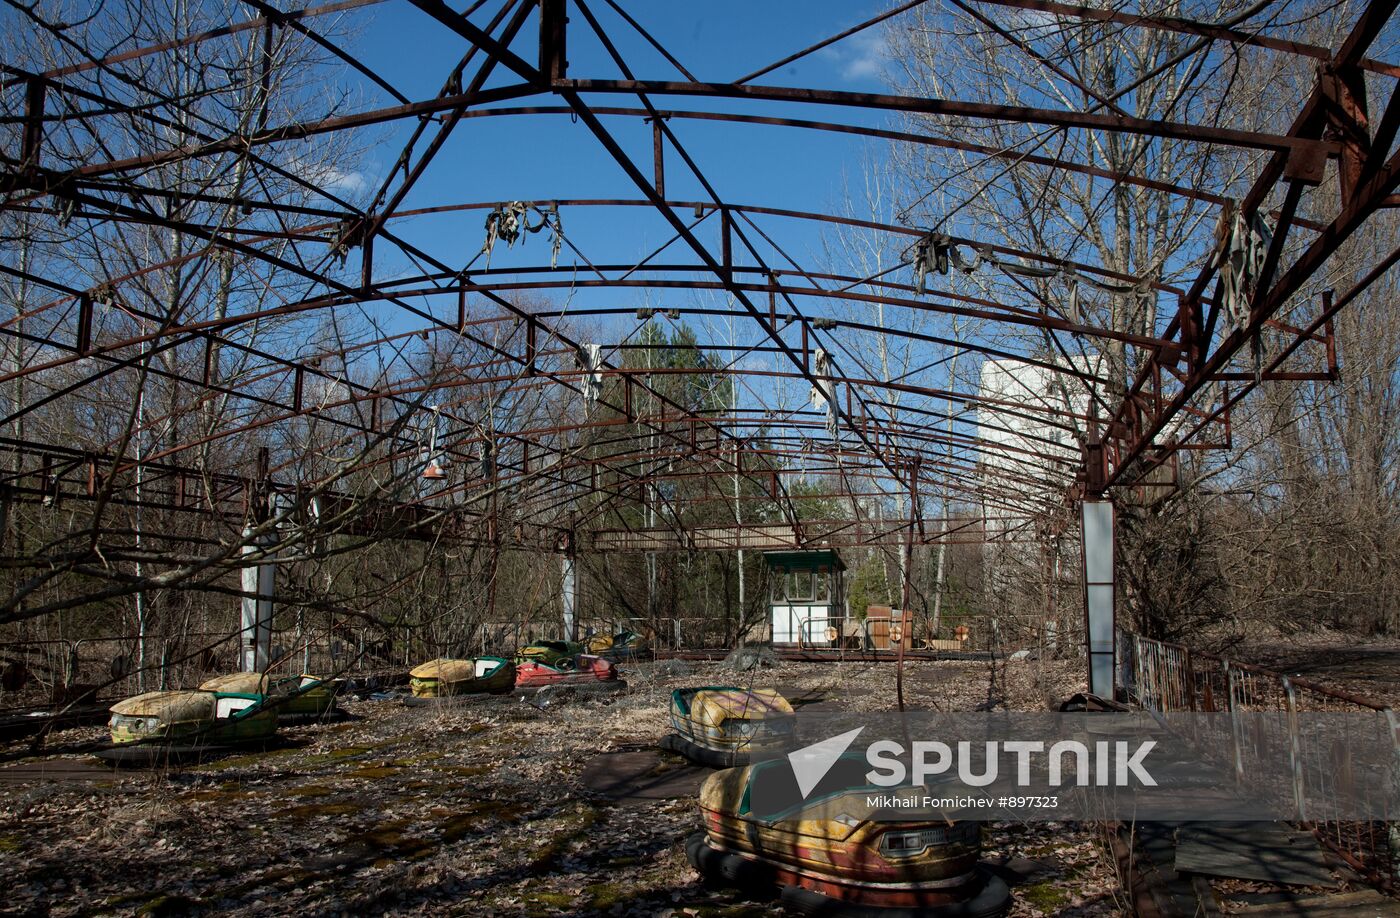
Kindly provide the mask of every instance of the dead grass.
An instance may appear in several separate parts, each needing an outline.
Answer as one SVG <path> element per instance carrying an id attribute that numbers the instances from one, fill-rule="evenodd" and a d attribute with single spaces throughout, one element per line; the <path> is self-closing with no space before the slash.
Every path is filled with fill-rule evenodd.
<path id="1" fill-rule="evenodd" d="M 786 664 L 756 673 L 727 673 L 712 665 L 628 667 L 629 692 L 619 696 L 574 701 L 542 710 L 517 702 L 408 708 L 389 702 L 350 702 L 357 721 L 296 729 L 297 747 L 148 775 L 104 789 L 89 782 L 0 786 L 0 820 L 10 827 L 0 865 L 9 910 L 69 916 L 150 911 L 256 915 L 313 914 L 612 915 L 739 916 L 769 914 L 770 906 L 732 892 L 705 890 L 685 861 L 681 842 L 698 823 L 693 799 L 615 805 L 591 798 L 576 781 L 587 762 L 601 750 L 653 744 L 667 728 L 666 708 L 672 688 L 697 683 L 775 686 L 791 692 L 821 692 L 859 710 L 895 710 L 894 667 L 887 664 Z M 1022 857 L 1034 849 L 1064 875 L 1017 900 L 1015 915 L 1111 916 L 1113 877 L 1088 828 L 1057 825 L 1000 828 L 988 834 L 988 857 Z M 1078 666 L 1030 661 L 1016 664 L 916 663 L 906 669 L 905 695 L 908 706 L 967 711 L 990 700 L 1001 707 L 1044 710 L 1046 696 L 1076 690 Z"/>

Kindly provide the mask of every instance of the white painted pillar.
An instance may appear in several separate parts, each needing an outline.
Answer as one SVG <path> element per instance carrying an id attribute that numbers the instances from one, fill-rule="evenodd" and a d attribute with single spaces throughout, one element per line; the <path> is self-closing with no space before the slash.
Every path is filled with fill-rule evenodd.
<path id="1" fill-rule="evenodd" d="M 566 553 L 562 558 L 562 599 L 564 639 L 570 641 L 576 640 L 577 632 L 576 612 L 577 606 L 577 581 L 574 556 Z"/>
<path id="2" fill-rule="evenodd" d="M 1081 505 L 1083 560 L 1082 568 L 1086 611 L 1086 639 L 1089 667 L 1089 691 L 1097 696 L 1112 699 L 1114 694 L 1115 660 L 1115 520 L 1113 503 L 1107 500 L 1085 500 Z"/>
<path id="3" fill-rule="evenodd" d="M 241 669 L 246 672 L 264 672 L 270 664 L 270 648 L 273 617 L 276 566 L 265 560 L 260 563 L 246 564 L 242 571 L 242 591 L 256 596 L 244 596 L 241 601 L 241 623 L 240 648 Z M 252 529 L 245 529 L 243 534 L 245 542 L 242 552 L 246 556 L 274 543 L 266 536 L 254 544 Z"/>

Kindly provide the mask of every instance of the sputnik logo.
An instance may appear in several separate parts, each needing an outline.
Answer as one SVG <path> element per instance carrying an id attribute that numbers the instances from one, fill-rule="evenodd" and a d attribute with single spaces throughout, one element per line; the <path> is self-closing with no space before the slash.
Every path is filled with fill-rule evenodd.
<path id="1" fill-rule="evenodd" d="M 860 727 L 788 753 L 788 757 L 802 797 L 804 801 L 866 727 Z"/>

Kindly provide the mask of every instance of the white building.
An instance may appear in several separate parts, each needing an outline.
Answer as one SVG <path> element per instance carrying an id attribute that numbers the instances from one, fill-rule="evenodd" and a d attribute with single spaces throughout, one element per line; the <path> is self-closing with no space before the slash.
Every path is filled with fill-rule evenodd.
<path id="1" fill-rule="evenodd" d="M 983 554 L 984 587 L 991 602 L 1014 603 L 1028 591 L 1040 594 L 1048 577 L 1056 578 L 1044 533 L 1038 525 L 1048 511 L 1064 506 L 1065 495 L 1082 465 L 1081 445 L 1090 412 L 1091 384 L 1075 373 L 1013 359 L 988 360 L 981 367 L 977 421 L 979 445 L 978 478 L 983 497 L 986 543 Z M 1102 362 L 1095 356 L 1083 356 L 1068 363 L 1083 375 L 1094 375 Z"/>
<path id="2" fill-rule="evenodd" d="M 1090 408 L 1090 384 L 1078 375 L 1014 359 L 986 360 L 981 367 L 976 431 L 980 442 L 979 478 L 987 497 L 985 507 L 989 535 L 1013 530 L 1045 505 L 1060 502 L 1082 461 L 1080 445 Z M 1075 357 L 1070 365 L 1082 374 L 1094 374 L 1100 361 L 1093 356 Z"/>

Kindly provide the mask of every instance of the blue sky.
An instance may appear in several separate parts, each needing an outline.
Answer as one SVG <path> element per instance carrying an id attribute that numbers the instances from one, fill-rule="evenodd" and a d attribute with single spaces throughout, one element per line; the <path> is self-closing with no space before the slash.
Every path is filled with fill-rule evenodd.
<path id="1" fill-rule="evenodd" d="M 538 200 L 565 197 L 637 198 L 641 195 L 583 125 L 561 116 L 478 118 L 463 122 L 404 206 L 410 208 L 466 201 Z M 884 156 L 883 145 L 860 138 L 776 127 L 673 121 L 671 126 L 726 201 L 820 211 L 836 208 L 846 179 L 855 180 L 864 158 Z M 701 80 L 729 81 L 870 17 L 885 7 L 876 2 L 723 2 L 699 4 L 628 2 L 625 8 Z M 468 44 L 408 4 L 393 1 L 367 11 L 370 24 L 354 44 L 360 58 L 412 99 L 432 98 Z M 670 236 L 661 219 L 642 210 L 575 208 L 563 213 L 566 234 L 594 261 L 632 263 Z M 852 37 L 760 79 L 761 83 L 869 91 L 884 90 L 879 28 Z M 396 223 L 394 229 L 453 264 L 464 264 L 482 243 L 482 211 Z M 683 79 L 601 1 L 590 4 L 639 78 Z M 746 105 L 742 102 L 659 96 L 657 107 L 759 112 L 817 119 L 876 121 L 854 108 L 825 113 L 815 106 Z M 379 184 L 411 128 L 402 124 L 366 136 L 377 141 L 342 185 L 349 190 Z M 619 75 L 576 8 L 570 20 L 570 75 L 608 77 Z M 769 220 L 763 227 L 799 261 L 808 262 L 820 241 L 816 233 L 792 221 Z M 649 170 L 651 154 L 650 128 L 634 117 L 604 120 L 635 160 Z M 676 156 L 668 156 L 667 197 L 689 199 L 704 196 Z M 498 251 L 492 264 L 539 263 L 549 256 L 544 235 L 529 238 L 522 253 Z M 513 48 L 533 61 L 535 25 L 529 22 Z M 637 107 L 635 96 L 593 97 L 594 104 Z M 641 291 L 624 291 L 579 298 L 615 302 L 623 296 L 641 302 Z M 499 5 L 493 2 L 472 18 L 482 26 Z M 560 99 L 540 96 L 518 104 L 559 105 Z M 492 84 L 518 82 L 504 67 Z M 671 260 L 693 261 L 694 256 L 677 248 Z M 391 104 L 381 92 L 375 104 Z"/>
<path id="2" fill-rule="evenodd" d="M 464 119 L 402 207 L 406 210 L 464 202 L 542 201 L 563 198 L 640 199 L 642 194 L 586 127 L 561 114 Z M 862 172 L 887 158 L 886 142 L 853 135 L 785 127 L 674 119 L 670 126 L 725 202 L 889 220 L 847 202 L 847 188 L 862 186 Z M 728 83 L 887 10 L 886 0 L 864 2 L 652 3 L 624 0 L 626 9 L 702 82 Z M 371 10 L 372 24 L 357 44 L 362 58 L 411 99 L 432 99 L 469 44 L 403 0 L 393 0 Z M 577 318 L 569 323 L 576 339 L 604 343 L 606 360 L 619 361 L 605 346 L 629 339 L 639 328 L 635 308 L 739 308 L 717 292 L 664 289 L 592 289 L 516 294 L 516 302 L 577 309 L 619 308 L 627 311 L 611 318 Z M 562 214 L 566 235 L 595 264 L 633 265 L 672 236 L 672 228 L 650 208 L 565 207 Z M 757 79 L 756 83 L 865 92 L 891 92 L 885 73 L 883 25 L 878 25 Z M 468 264 L 482 247 L 484 209 L 396 221 L 393 230 L 456 268 Z M 654 95 L 658 109 L 729 112 L 888 127 L 896 119 L 861 108 Z M 834 233 L 816 222 L 756 216 L 762 230 L 806 270 L 865 274 L 825 260 L 822 235 Z M 683 80 L 683 76 L 606 6 L 606 0 L 588 2 L 638 79 Z M 621 78 L 578 8 L 570 3 L 569 75 L 576 78 Z M 842 371 L 857 377 L 880 374 L 872 335 L 813 333 L 812 346 L 830 349 Z M 741 383 L 739 400 L 746 406 L 810 408 L 806 382 L 753 377 Z M 392 165 L 413 125 L 402 123 L 376 130 L 379 143 L 362 158 L 359 170 L 372 191 Z M 684 316 L 703 342 L 731 341 L 738 346 L 770 345 L 756 322 Z M 651 172 L 652 130 L 640 117 L 603 116 L 604 124 L 645 174 Z M 936 360 L 947 348 L 923 342 L 896 339 L 889 345 L 894 368 L 931 366 L 931 384 L 946 385 L 948 369 Z M 828 315 L 874 323 L 876 306 L 826 298 L 798 297 L 797 306 L 808 317 Z M 548 264 L 549 240 L 541 233 L 510 250 L 498 245 L 491 262 L 493 268 Z M 709 200 L 675 153 L 668 150 L 666 193 L 671 200 Z M 749 369 L 793 370 L 787 359 L 771 354 L 725 354 L 720 357 Z M 421 321 L 386 304 L 374 311 L 388 332 L 420 327 Z M 456 318 L 456 295 L 427 298 L 420 304 L 445 319 Z M 536 57 L 534 20 L 511 47 L 532 64 Z M 698 265 L 699 259 L 682 243 L 675 243 L 657 262 Z M 635 96 L 595 94 L 587 97 L 593 106 L 640 107 Z M 711 217 L 696 234 L 718 256 L 718 220 Z M 770 268 L 789 269 L 783 258 L 748 231 Z M 503 105 L 561 106 L 558 96 L 540 95 Z M 520 78 L 501 67 L 487 86 L 517 84 Z M 497 314 L 498 308 L 472 296 L 470 314 Z M 781 333 L 791 348 L 800 348 L 800 329 L 794 324 Z M 483 26 L 500 5 L 495 1 L 472 20 Z M 393 276 L 395 266 L 379 261 L 376 277 Z M 918 321 L 910 315 L 888 317 L 897 326 Z M 567 269 L 575 257 L 565 248 L 559 266 Z M 383 93 L 363 107 L 392 103 Z M 746 253 L 737 253 L 736 262 L 754 264 Z M 767 298 L 759 293 L 751 298 L 763 309 Z"/>

